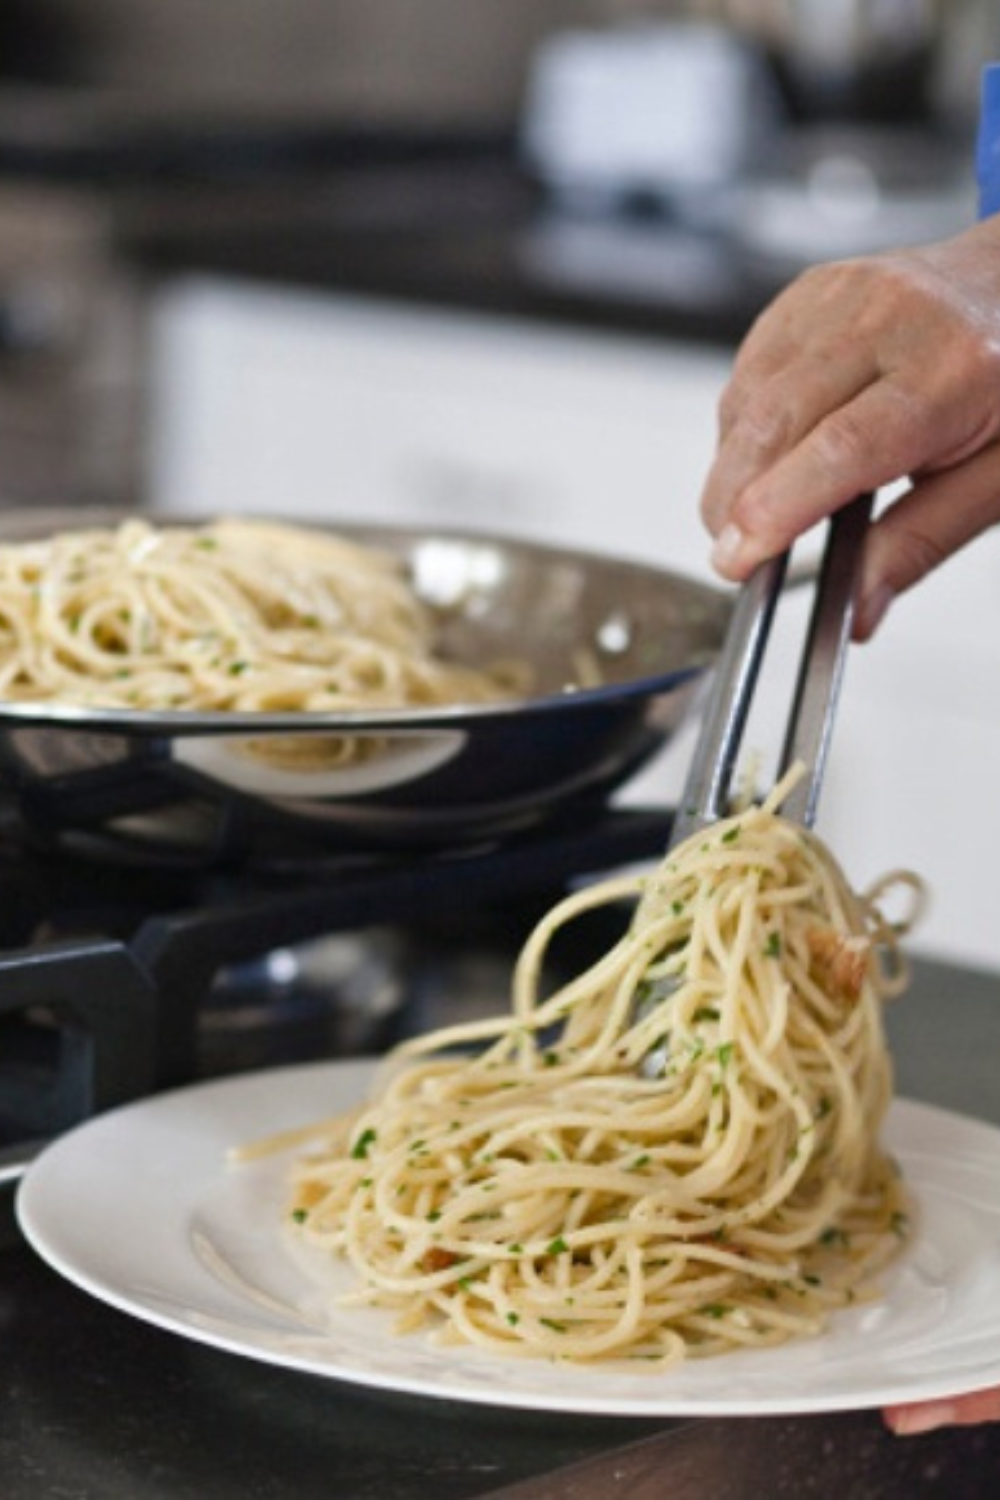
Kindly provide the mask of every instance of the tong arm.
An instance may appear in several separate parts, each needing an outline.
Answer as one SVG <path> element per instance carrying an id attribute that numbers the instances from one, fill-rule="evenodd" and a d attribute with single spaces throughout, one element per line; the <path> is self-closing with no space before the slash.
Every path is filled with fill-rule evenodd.
<path id="1" fill-rule="evenodd" d="M 812 827 L 832 733 L 854 613 L 857 564 L 871 515 L 873 496 L 865 493 L 837 512 L 831 521 L 802 657 L 781 762 L 782 773 L 798 760 L 806 764 L 806 773 L 785 799 L 783 815 Z"/>
<path id="2" fill-rule="evenodd" d="M 800 759 L 807 771 L 785 802 L 785 815 L 812 826 L 829 746 L 853 614 L 856 566 L 872 507 L 872 496 L 865 493 L 831 517 L 788 722 L 779 775 Z M 734 769 L 789 561 L 787 552 L 760 564 L 739 592 L 715 673 L 670 840 L 671 847 L 724 815 Z"/>

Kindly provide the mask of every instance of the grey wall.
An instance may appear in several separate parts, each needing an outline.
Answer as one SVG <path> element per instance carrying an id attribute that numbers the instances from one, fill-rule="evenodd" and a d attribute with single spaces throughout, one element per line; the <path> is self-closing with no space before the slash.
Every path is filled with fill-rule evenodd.
<path id="1" fill-rule="evenodd" d="M 678 0 L 511 0 L 33 0 L 28 6 L 35 29 L 45 24 L 77 33 L 71 51 L 74 69 L 95 82 L 223 104 L 248 100 L 290 110 L 330 108 L 366 115 L 488 120 L 508 118 L 518 103 L 526 59 L 541 36 L 566 26 L 593 24 L 637 14 L 669 15 L 685 8 Z"/>
<path id="2" fill-rule="evenodd" d="M 139 92 L 148 105 L 160 97 L 218 107 L 247 104 L 286 111 L 321 109 L 363 117 L 489 122 L 510 120 L 519 104 L 526 63 L 537 42 L 552 31 L 578 25 L 598 25 L 630 18 L 694 16 L 724 20 L 755 30 L 778 24 L 795 0 L 0 0 L 0 75 L 3 69 L 6 34 L 17 19 L 34 32 L 34 54 L 91 81 Z M 945 104 L 974 107 L 981 62 L 1000 56 L 1000 4 L 995 0 L 934 0 L 943 35 L 939 90 Z"/>

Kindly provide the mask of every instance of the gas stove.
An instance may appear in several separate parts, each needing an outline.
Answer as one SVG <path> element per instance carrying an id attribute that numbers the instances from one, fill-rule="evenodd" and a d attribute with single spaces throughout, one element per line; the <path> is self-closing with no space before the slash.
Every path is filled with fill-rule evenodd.
<path id="1" fill-rule="evenodd" d="M 662 808 L 607 808 L 462 855 L 385 857 L 212 871 L 105 864 L 79 853 L 33 847 L 11 832 L 0 844 L 0 1148 L 8 1157 L 109 1107 L 202 1077 L 315 1058 L 377 1053 L 418 1030 L 504 1009 L 512 960 L 536 919 L 575 883 L 617 867 L 654 858 L 666 845 L 671 814 Z M 587 945 L 601 940 L 596 921 L 554 961 L 576 965 Z"/>

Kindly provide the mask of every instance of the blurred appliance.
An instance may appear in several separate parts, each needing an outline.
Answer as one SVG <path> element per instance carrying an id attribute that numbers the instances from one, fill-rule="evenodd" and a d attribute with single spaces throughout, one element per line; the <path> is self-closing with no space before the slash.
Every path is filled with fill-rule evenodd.
<path id="1" fill-rule="evenodd" d="M 764 42 L 785 86 L 794 115 L 803 119 L 828 118 L 903 121 L 925 119 L 930 109 L 931 87 L 942 46 L 947 7 L 938 0 L 773 0 L 734 0 L 724 7 L 739 27 Z"/>
<path id="2" fill-rule="evenodd" d="M 932 90 L 943 37 L 942 9 L 932 0 L 732 0 L 714 8 L 715 22 L 628 23 L 555 35 L 538 50 L 526 89 L 522 134 L 524 156 L 549 193 L 549 207 L 533 230 L 532 253 L 608 260 L 638 249 L 676 279 L 679 232 L 706 289 L 722 255 L 724 276 L 774 291 L 809 263 L 943 237 L 956 232 L 974 217 L 972 130 L 960 128 L 936 109 Z"/>
<path id="3" fill-rule="evenodd" d="M 966 37 L 971 97 L 959 108 L 945 102 L 944 80 L 954 24 L 974 20 L 983 7 L 975 0 L 841 0 L 731 0 L 723 6 L 736 28 L 764 49 L 784 102 L 787 123 L 777 150 L 741 192 L 732 219 L 732 239 L 745 263 L 780 280 L 814 261 L 875 252 L 901 244 L 927 242 L 956 233 L 975 217 L 971 123 L 978 96 L 978 65 L 971 66 L 976 44 Z"/>
<path id="4" fill-rule="evenodd" d="M 574 30 L 552 36 L 536 53 L 527 82 L 522 127 L 522 146 L 526 160 L 563 205 L 591 210 L 653 203 L 691 221 L 712 221 L 723 193 L 748 169 L 767 143 L 779 118 L 778 99 L 757 49 L 727 28 L 707 23 L 632 23 L 602 30 Z"/>

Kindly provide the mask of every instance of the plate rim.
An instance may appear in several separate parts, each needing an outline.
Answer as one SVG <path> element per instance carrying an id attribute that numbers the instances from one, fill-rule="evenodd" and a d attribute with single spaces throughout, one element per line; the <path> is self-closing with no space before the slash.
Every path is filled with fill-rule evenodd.
<path id="1" fill-rule="evenodd" d="M 148 1129 L 194 1102 L 209 1106 L 210 1118 L 220 1098 L 247 1098 L 251 1091 L 295 1101 L 295 1082 L 353 1090 L 350 1098 L 332 1098 L 333 1109 L 347 1108 L 377 1076 L 380 1057 L 301 1062 L 193 1082 L 118 1106 L 79 1124 L 45 1148 L 29 1167 L 15 1193 L 14 1213 L 25 1240 L 54 1272 L 101 1303 L 156 1328 L 223 1352 L 279 1368 L 361 1388 L 492 1407 L 584 1416 L 650 1418 L 791 1416 L 874 1409 L 891 1404 L 949 1397 L 1000 1383 L 1000 1348 L 994 1366 L 972 1384 L 955 1376 L 927 1379 L 920 1389 L 810 1394 L 739 1398 L 724 1393 L 733 1382 L 722 1381 L 718 1398 L 676 1397 L 659 1387 L 643 1397 L 611 1394 L 599 1399 L 572 1384 L 582 1373 L 622 1374 L 611 1366 L 543 1365 L 570 1374 L 569 1388 L 534 1389 L 450 1380 L 429 1384 L 423 1359 L 419 1373 L 410 1375 L 332 1365 L 291 1351 L 286 1353 L 246 1334 L 239 1336 L 191 1316 L 163 1311 L 151 1300 L 87 1269 L 44 1226 L 52 1210 L 47 1179 L 67 1162 L 86 1155 L 91 1144 L 134 1124 L 137 1118 Z M 964 1140 L 1000 1150 L 1000 1125 L 928 1102 L 897 1096 L 890 1105 L 889 1128 L 896 1134 L 911 1126 L 959 1133 Z M 171 1230 L 183 1233 L 190 1265 L 219 1292 L 234 1296 L 193 1251 L 192 1229 L 204 1186 L 211 1178 L 207 1140 L 204 1183 L 186 1185 L 180 1194 L 183 1223 L 175 1215 Z M 460 1346 L 442 1352 L 443 1359 L 525 1368 L 544 1362 L 515 1361 Z M 698 1363 L 700 1369 L 732 1370 L 741 1352 Z M 746 1351 L 757 1356 L 815 1346 L 813 1341 L 792 1341 L 774 1351 Z M 305 1124 L 318 1118 L 314 1104 L 303 1111 Z M 217 1161 L 220 1180 L 226 1169 L 222 1146 Z M 630 1390 L 649 1376 L 627 1376 Z M 274 1221 L 275 1247 L 281 1225 Z M 889 1147 L 905 1158 L 906 1148 Z M 1000 1213 L 1000 1187 L 994 1211 Z M 273 1127 L 266 1121 L 260 1136 Z M 1000 1285 L 1000 1253 L 996 1273 Z"/>

